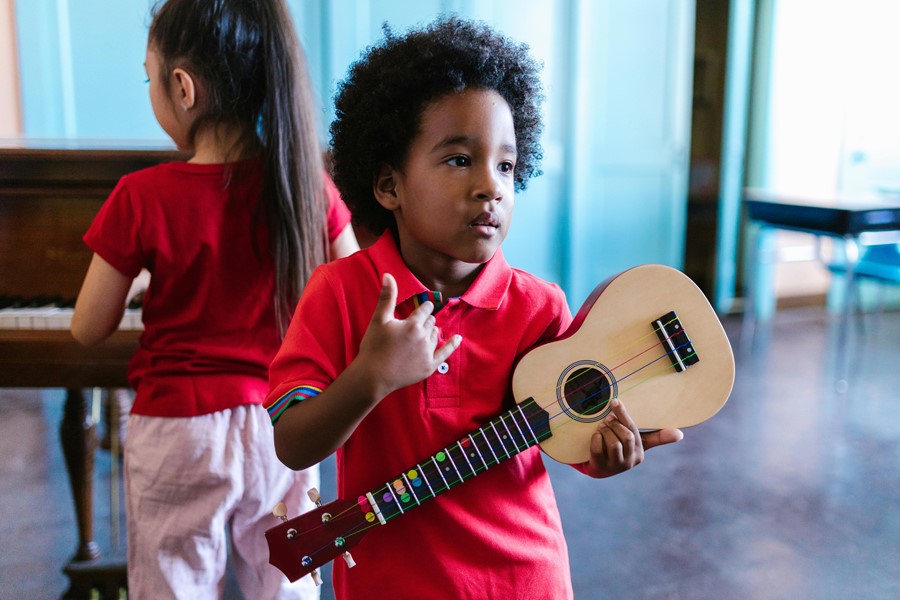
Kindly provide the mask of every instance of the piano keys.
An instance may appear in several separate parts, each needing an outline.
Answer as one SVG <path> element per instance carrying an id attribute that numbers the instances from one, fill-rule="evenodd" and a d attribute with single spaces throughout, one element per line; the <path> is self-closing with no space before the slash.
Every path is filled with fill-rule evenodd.
<path id="1" fill-rule="evenodd" d="M 5 296 L 0 296 L 0 330 L 69 330 L 74 310 L 74 300 L 64 300 L 59 297 L 45 297 L 29 298 Z M 127 307 L 118 328 L 120 330 L 143 330 L 140 307 Z"/>
<path id="2" fill-rule="evenodd" d="M 94 348 L 82 348 L 69 333 L 72 309 L 92 255 L 81 238 L 121 175 L 166 161 L 183 160 L 185 156 L 165 146 L 88 145 L 75 142 L 30 142 L 22 140 L 0 141 L 0 318 L 0 387 L 67 388 L 66 403 L 60 430 L 61 442 L 71 485 L 80 541 L 71 563 L 65 568 L 73 584 L 66 598 L 90 594 L 90 590 L 80 586 L 73 575 L 101 555 L 93 536 L 93 455 L 97 442 L 89 401 L 91 388 L 127 387 L 126 367 L 137 346 L 142 327 L 139 308 L 127 309 L 119 331 Z"/>

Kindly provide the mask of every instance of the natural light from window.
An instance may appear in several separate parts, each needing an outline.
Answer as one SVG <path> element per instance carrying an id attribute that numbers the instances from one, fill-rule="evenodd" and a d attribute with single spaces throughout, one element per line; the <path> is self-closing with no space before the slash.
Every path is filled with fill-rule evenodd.
<path id="1" fill-rule="evenodd" d="M 766 138 L 765 187 L 786 192 L 814 195 L 864 196 L 870 194 L 900 194 L 900 36 L 897 29 L 900 22 L 900 2 L 893 0 L 792 0 L 775 3 L 769 119 Z"/>

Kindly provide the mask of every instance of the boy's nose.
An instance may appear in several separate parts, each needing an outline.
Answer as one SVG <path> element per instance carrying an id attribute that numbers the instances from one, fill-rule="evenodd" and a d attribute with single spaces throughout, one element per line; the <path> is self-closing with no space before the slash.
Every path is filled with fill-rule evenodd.
<path id="1" fill-rule="evenodd" d="M 503 187 L 500 182 L 498 174 L 491 172 L 487 172 L 482 175 L 478 182 L 475 195 L 477 200 L 482 201 L 495 201 L 500 202 L 503 198 Z"/>

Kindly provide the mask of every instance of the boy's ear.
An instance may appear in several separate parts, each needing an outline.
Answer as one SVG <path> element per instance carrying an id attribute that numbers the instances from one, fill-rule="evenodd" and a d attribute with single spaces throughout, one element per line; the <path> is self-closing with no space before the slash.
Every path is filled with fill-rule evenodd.
<path id="1" fill-rule="evenodd" d="M 197 104 L 198 85 L 193 76 L 187 70 L 180 68 L 175 68 L 172 73 L 172 77 L 174 85 L 175 100 L 180 108 L 187 112 Z"/>
<path id="2" fill-rule="evenodd" d="M 386 209 L 391 211 L 396 210 L 399 206 L 399 200 L 396 189 L 397 181 L 394 169 L 385 163 L 382 163 L 379 168 L 374 180 L 373 185 L 374 194 L 379 203 Z"/>

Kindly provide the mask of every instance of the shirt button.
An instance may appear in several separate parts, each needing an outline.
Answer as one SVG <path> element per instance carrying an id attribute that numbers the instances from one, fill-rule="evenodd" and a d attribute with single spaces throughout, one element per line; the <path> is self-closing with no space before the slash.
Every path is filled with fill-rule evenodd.
<path id="1" fill-rule="evenodd" d="M 446 374 L 449 370 L 449 366 L 445 361 L 438 366 L 438 372 L 442 374 Z"/>

